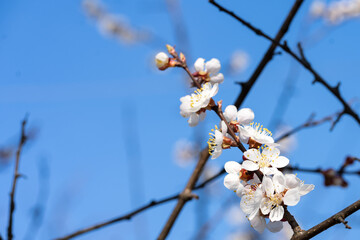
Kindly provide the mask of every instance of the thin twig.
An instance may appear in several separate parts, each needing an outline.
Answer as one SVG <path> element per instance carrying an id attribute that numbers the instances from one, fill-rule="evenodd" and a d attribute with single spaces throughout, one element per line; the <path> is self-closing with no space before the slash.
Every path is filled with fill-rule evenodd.
<path id="1" fill-rule="evenodd" d="M 119 217 L 97 224 L 94 225 L 80 230 L 60 238 L 55 239 L 57 240 L 67 240 L 78 236 L 101 228 L 107 226 L 111 225 L 111 224 L 125 220 L 129 220 L 134 216 L 148 209 L 179 198 L 180 194 L 176 194 L 171 196 L 160 200 L 154 200 L 147 204 L 129 213 Z"/>
<path id="2" fill-rule="evenodd" d="M 313 83 L 319 82 L 327 89 L 340 101 L 343 106 L 343 110 L 341 114 L 340 114 L 332 127 L 332 130 L 335 125 L 340 119 L 343 115 L 347 114 L 349 115 L 360 124 L 360 118 L 358 114 L 354 111 L 344 99 L 341 94 L 339 89 L 340 83 L 333 87 L 323 78 L 321 77 L 319 73 L 315 71 L 309 62 L 306 58 L 300 43 L 298 43 L 298 49 L 300 53 L 300 57 L 292 51 L 285 40 L 283 44 L 278 39 L 274 39 L 249 23 L 234 13 L 225 8 L 217 3 L 213 0 L 209 0 L 209 4 L 210 3 L 215 6 L 221 11 L 226 13 L 240 22 L 255 33 L 260 36 L 261 36 L 270 41 L 277 46 L 281 48 L 290 55 L 305 68 L 313 74 L 314 78 Z"/>
<path id="3" fill-rule="evenodd" d="M 27 121 L 27 115 L 22 122 L 21 133 L 21 135 L 16 154 L 16 159 L 14 172 L 12 184 L 12 189 L 10 195 L 10 201 L 9 216 L 7 234 L 8 240 L 12 240 L 13 238 L 13 215 L 15 208 L 15 192 L 17 184 L 17 179 L 21 176 L 19 172 L 20 156 L 24 145 L 27 139 L 25 133 L 25 128 Z"/>
<path id="4" fill-rule="evenodd" d="M 304 231 L 294 235 L 291 239 L 292 240 L 305 240 L 310 239 L 331 227 L 337 224 L 342 223 L 344 224 L 346 228 L 350 228 L 345 220 L 346 218 L 347 217 L 360 209 L 360 199 L 349 206 L 334 215 L 322 222 L 317 225 L 306 231 Z"/>

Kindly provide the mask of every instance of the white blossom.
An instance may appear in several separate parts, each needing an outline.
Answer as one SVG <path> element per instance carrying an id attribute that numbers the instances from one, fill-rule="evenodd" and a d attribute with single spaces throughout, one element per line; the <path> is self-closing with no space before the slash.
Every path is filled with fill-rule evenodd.
<path id="1" fill-rule="evenodd" d="M 207 82 L 216 83 L 221 83 L 224 81 L 224 77 L 222 73 L 219 73 L 221 66 L 219 59 L 213 58 L 205 63 L 205 59 L 201 58 L 198 58 L 195 63 L 194 66 L 196 71 L 197 71 L 195 75 L 196 76 Z"/>
<path id="2" fill-rule="evenodd" d="M 243 162 L 243 168 L 249 171 L 254 171 L 259 170 L 265 175 L 274 174 L 278 172 L 277 168 L 282 168 L 289 164 L 289 159 L 283 156 L 279 156 L 280 154 L 280 149 L 273 147 L 266 147 L 261 150 L 252 148 L 248 150 L 244 153 L 245 158 L 248 159 Z"/>
<path id="3" fill-rule="evenodd" d="M 227 130 L 227 128 L 225 124 L 221 124 L 221 125 L 225 125 L 225 128 L 224 126 L 219 130 L 216 125 L 215 127 L 215 131 L 214 129 L 211 130 L 215 132 L 214 133 L 210 133 L 210 138 L 208 142 L 209 152 L 212 157 L 211 158 L 211 159 L 215 159 L 219 157 L 221 155 L 223 148 L 223 143 L 224 135 L 226 134 Z"/>
<path id="4" fill-rule="evenodd" d="M 157 67 L 161 70 L 163 70 L 167 68 L 169 63 L 169 58 L 167 54 L 163 52 L 159 52 L 155 57 L 155 62 Z"/>
<path id="5" fill-rule="evenodd" d="M 254 119 L 255 116 L 253 111 L 249 108 L 243 108 L 238 111 L 235 105 L 229 105 L 225 108 L 224 113 L 224 115 L 225 119 L 229 122 L 233 122 L 234 121 L 238 124 L 246 125 L 247 124 L 251 123 Z"/>
<path id="6" fill-rule="evenodd" d="M 188 122 L 190 126 L 195 126 L 198 124 L 199 120 L 203 120 L 206 116 L 205 112 L 206 108 L 209 104 L 212 97 L 216 95 L 218 91 L 218 85 L 217 83 L 213 85 L 210 83 L 205 83 L 201 89 L 197 89 L 193 94 L 184 96 L 185 97 L 180 98 L 181 103 L 180 108 L 180 114 L 184 117 L 189 118 Z"/>
<path id="7" fill-rule="evenodd" d="M 272 145 L 276 145 L 274 143 L 274 139 L 272 138 L 272 134 L 267 128 L 263 128 L 263 126 L 258 123 L 251 122 L 250 125 L 241 126 L 240 129 L 240 140 L 244 143 L 248 144 L 251 139 L 260 144 Z"/>

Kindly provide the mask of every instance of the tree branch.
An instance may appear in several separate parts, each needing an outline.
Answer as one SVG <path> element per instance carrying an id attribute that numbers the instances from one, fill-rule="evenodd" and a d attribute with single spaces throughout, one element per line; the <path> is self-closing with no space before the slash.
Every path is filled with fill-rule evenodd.
<path id="1" fill-rule="evenodd" d="M 343 106 L 343 112 L 339 115 L 332 128 L 334 128 L 335 125 L 340 119 L 343 115 L 348 114 L 357 121 L 360 126 L 360 118 L 358 114 L 354 111 L 344 99 L 341 95 L 339 88 L 340 87 L 340 83 L 333 87 L 322 78 L 319 73 L 314 70 L 309 62 L 306 58 L 300 43 L 298 43 L 298 48 L 300 53 L 300 57 L 292 51 L 288 46 L 286 40 L 282 45 L 277 38 L 273 39 L 268 35 L 258 29 L 237 15 L 223 7 L 217 3 L 213 0 L 208 1 L 215 6 L 221 11 L 226 13 L 234 18 L 251 30 L 257 34 L 272 42 L 275 45 L 281 48 L 290 55 L 306 69 L 313 74 L 314 78 L 313 83 L 319 82 L 327 89 L 340 101 Z M 242 84 L 242 86 L 246 86 L 247 82 Z M 302 1 L 296 1 L 300 3 L 301 5 Z"/>
<path id="2" fill-rule="evenodd" d="M 342 223 L 344 224 L 346 228 L 350 228 L 345 220 L 348 216 L 359 210 L 360 206 L 360 199 L 349 206 L 334 215 L 322 222 L 317 225 L 306 231 L 304 231 L 294 235 L 291 239 L 292 240 L 302 240 L 309 239 L 317 235 L 331 227 L 337 224 Z"/>
<path id="3" fill-rule="evenodd" d="M 10 201 L 9 216 L 7 234 L 8 240 L 12 240 L 13 238 L 13 215 L 15 208 L 15 194 L 17 183 L 17 179 L 21 176 L 19 173 L 20 156 L 22 151 L 22 149 L 27 139 L 26 135 L 25 134 L 25 128 L 27 121 L 27 115 L 22 122 L 21 133 L 21 135 L 16 154 L 16 159 L 14 172 L 12 184 L 12 189 L 10 195 Z"/>

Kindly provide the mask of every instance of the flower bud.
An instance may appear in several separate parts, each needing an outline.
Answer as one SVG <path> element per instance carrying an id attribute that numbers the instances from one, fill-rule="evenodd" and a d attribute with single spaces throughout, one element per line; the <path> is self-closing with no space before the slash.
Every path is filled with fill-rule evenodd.
<path id="1" fill-rule="evenodd" d="M 169 67 L 169 58 L 166 53 L 162 52 L 158 53 L 155 57 L 155 61 L 156 65 L 157 66 L 159 70 L 164 70 Z"/>

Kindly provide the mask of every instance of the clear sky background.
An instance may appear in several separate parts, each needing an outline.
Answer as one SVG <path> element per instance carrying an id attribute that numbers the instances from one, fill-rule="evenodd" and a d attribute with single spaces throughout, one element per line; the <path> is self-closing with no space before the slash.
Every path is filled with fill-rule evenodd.
<path id="1" fill-rule="evenodd" d="M 13 0 L 0 2 L 0 146 L 17 144 L 21 119 L 29 113 L 29 128 L 38 130 L 36 138 L 25 147 L 21 161 L 20 172 L 26 176 L 19 180 L 16 196 L 15 227 L 15 239 L 50 239 L 62 236 L 73 231 L 123 214 L 153 199 L 158 199 L 182 190 L 195 165 L 181 168 L 173 161 L 174 144 L 180 139 L 194 140 L 194 131 L 179 114 L 179 98 L 192 91 L 184 85 L 182 69 L 171 69 L 162 73 L 153 69 L 153 57 L 156 52 L 165 50 L 164 43 L 177 44 L 174 27 L 164 1 L 134 1 L 103 0 L 108 12 L 125 16 L 131 26 L 151 32 L 158 37 L 149 43 L 125 44 L 101 34 L 94 20 L 88 18 L 79 0 L 46 1 Z M 215 57 L 222 61 L 225 79 L 215 100 L 223 99 L 223 105 L 232 104 L 241 88 L 234 82 L 248 80 L 270 43 L 247 29 L 203 0 L 181 2 L 183 21 L 189 38 L 188 62 L 190 66 L 198 56 L 207 59 Z M 320 84 L 311 85 L 313 77 L 284 53 L 274 57 L 256 83 L 242 106 L 254 109 L 256 121 L 268 126 L 273 119 L 280 94 L 288 77 L 294 80 L 295 91 L 282 118 L 284 124 L 293 127 L 305 122 L 312 112 L 319 118 L 341 110 L 339 102 Z M 314 33 L 326 30 L 316 44 L 304 45 L 307 57 L 322 76 L 333 85 L 341 81 L 341 91 L 347 100 L 359 97 L 360 19 L 350 20 L 336 26 L 329 26 L 323 21 L 310 21 L 308 12 L 311 1 L 306 1 L 294 21 L 286 37 L 291 47 L 300 39 L 313 39 Z M 360 156 L 359 124 L 345 115 L 331 133 L 329 123 L 296 134 L 297 147 L 287 155 L 293 164 L 309 168 L 338 168 L 347 155 Z M 298 176 L 306 182 L 315 184 L 315 190 L 303 198 L 298 205 L 289 208 L 304 228 L 308 229 L 346 206 L 359 199 L 358 176 L 346 177 L 350 184 L 348 188 L 324 187 L 322 176 L 300 172 Z M 171 231 L 169 239 L 191 239 L 205 220 L 212 216 L 231 195 L 236 207 L 241 200 L 222 186 L 222 177 L 208 188 L 211 193 L 198 201 L 188 203 Z M 77 239 L 156 239 L 176 202 L 172 202 L 149 210 L 128 222 L 122 222 L 82 236 Z M 221 2 L 273 37 L 294 1 L 274 0 L 235 1 L 225 0 Z M 43 185 L 46 197 L 43 222 L 37 234 L 26 234 L 31 218 L 31 211 L 36 203 L 40 187 L 39 168 L 48 165 L 49 179 Z M 14 167 L 12 162 L 0 169 L 0 234 L 6 236 L 10 187 Z M 313 239 L 355 239 L 360 233 L 360 215 L 357 213 L 348 218 L 352 231 L 338 225 Z M 241 74 L 231 75 L 224 69 L 235 49 L 245 51 L 250 55 L 249 67 Z M 230 232 L 247 229 L 247 223 L 239 227 L 232 226 L 223 218 L 212 229 L 207 239 L 225 239 Z M 215 168 L 220 169 L 226 161 L 242 159 L 238 149 L 232 149 L 210 163 Z M 213 113 L 209 113 L 205 122 L 197 127 L 204 137 L 202 147 L 206 146 L 206 139 L 210 130 L 219 121 Z M 360 113 L 358 99 L 353 106 Z M 268 239 L 274 239 L 274 235 L 267 233 Z M 360 169 L 357 162 L 352 169 Z"/>

